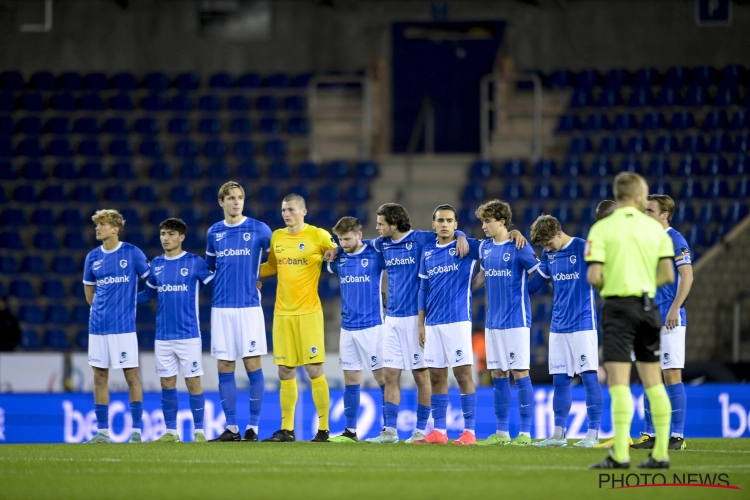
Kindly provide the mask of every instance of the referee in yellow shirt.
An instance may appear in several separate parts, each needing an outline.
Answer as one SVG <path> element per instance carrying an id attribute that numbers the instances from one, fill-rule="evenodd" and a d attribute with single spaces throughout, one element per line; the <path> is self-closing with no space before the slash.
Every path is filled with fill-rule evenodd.
<path id="1" fill-rule="evenodd" d="M 669 468 L 668 448 L 671 412 L 671 404 L 661 378 L 659 360 L 661 317 L 654 301 L 657 287 L 673 282 L 674 276 L 672 261 L 674 253 L 671 240 L 658 222 L 643 213 L 647 207 L 648 187 L 641 176 L 631 173 L 621 173 L 615 178 L 614 185 L 616 208 L 611 215 L 595 223 L 591 229 L 587 239 L 585 259 L 588 264 L 587 281 L 598 290 L 605 300 L 602 315 L 602 338 L 604 366 L 607 372 L 615 437 L 615 444 L 609 456 L 590 468 L 630 468 L 629 441 L 633 410 L 632 394 L 630 390 L 631 352 L 635 353 L 636 367 L 651 407 L 656 436 L 653 452 L 638 468 Z"/>
<path id="2" fill-rule="evenodd" d="M 294 427 L 294 415 L 298 394 L 296 379 L 296 367 L 304 366 L 311 380 L 313 398 L 319 417 L 319 429 L 312 442 L 327 442 L 329 435 L 329 388 L 323 370 L 325 360 L 323 311 L 318 292 L 318 285 L 324 254 L 327 250 L 338 247 L 331 236 L 326 230 L 306 224 L 303 219 L 307 213 L 304 197 L 292 193 L 282 200 L 282 214 L 286 227 L 273 232 L 270 243 L 271 249 L 267 262 L 261 265 L 260 278 L 278 274 L 278 282 L 273 325 L 273 340 L 274 362 L 278 365 L 280 382 L 280 401 L 282 417 L 281 429 L 275 432 L 266 442 L 295 442 Z"/>

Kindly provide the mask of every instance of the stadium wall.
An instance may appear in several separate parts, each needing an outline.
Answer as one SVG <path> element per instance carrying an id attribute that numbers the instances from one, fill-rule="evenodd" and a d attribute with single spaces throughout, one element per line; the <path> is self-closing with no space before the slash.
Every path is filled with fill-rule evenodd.
<path id="1" fill-rule="evenodd" d="M 205 73 L 220 71 L 292 72 L 359 71 L 374 57 L 389 60 L 390 24 L 396 21 L 431 21 L 431 1 L 334 0 L 333 8 L 311 0 L 276 0 L 267 2 L 270 18 L 267 30 L 259 29 L 259 37 L 238 40 L 244 33 L 243 27 L 207 32 L 200 29 L 197 1 L 131 0 L 126 11 L 112 1 L 55 1 L 53 29 L 48 33 L 19 33 L 20 24 L 43 22 L 42 1 L 0 0 L 0 67 L 30 73 L 36 71 L 130 71 L 142 73 L 154 70 L 173 72 L 190 70 Z M 448 2 L 448 20 L 507 20 L 506 50 L 520 68 L 536 68 L 547 72 L 561 67 L 569 69 L 654 66 L 661 68 L 677 65 L 697 66 L 707 64 L 716 66 L 747 62 L 746 35 L 750 22 L 750 4 L 733 2 L 733 24 L 728 27 L 697 27 L 694 0 L 582 0 L 572 1 L 538 0 L 537 5 L 513 0 Z"/>

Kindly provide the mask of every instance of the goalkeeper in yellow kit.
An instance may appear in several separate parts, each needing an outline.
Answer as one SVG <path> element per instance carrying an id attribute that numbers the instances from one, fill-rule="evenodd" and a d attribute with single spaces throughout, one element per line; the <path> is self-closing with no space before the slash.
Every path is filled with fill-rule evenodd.
<path id="1" fill-rule="evenodd" d="M 265 442 L 295 442 L 294 425 L 294 413 L 298 395 L 296 380 L 296 367 L 304 366 L 311 380 L 313 398 L 319 417 L 319 429 L 312 442 L 327 442 L 329 435 L 329 389 L 323 370 L 325 360 L 323 311 L 318 292 L 318 284 L 325 251 L 337 246 L 330 234 L 325 230 L 306 224 L 304 218 L 307 212 L 304 198 L 296 194 L 290 194 L 282 201 L 282 215 L 287 227 L 273 232 L 270 243 L 271 249 L 267 262 L 261 265 L 260 278 L 278 274 L 278 282 L 273 327 L 273 341 L 274 361 L 279 367 L 282 426 Z"/>

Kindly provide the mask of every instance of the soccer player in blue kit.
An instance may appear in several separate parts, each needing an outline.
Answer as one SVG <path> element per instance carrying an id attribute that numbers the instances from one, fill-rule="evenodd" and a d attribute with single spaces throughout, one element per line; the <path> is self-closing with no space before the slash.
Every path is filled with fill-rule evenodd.
<path id="1" fill-rule="evenodd" d="M 569 236 L 563 232 L 559 220 L 549 215 L 542 215 L 531 226 L 531 242 L 544 248 L 538 270 L 529 283 L 529 293 L 534 293 L 551 281 L 553 288 L 553 306 L 549 340 L 549 372 L 553 376 L 554 392 L 553 399 L 554 427 L 553 436 L 533 445 L 540 447 L 567 447 L 566 430 L 572 401 L 571 382 L 576 373 L 580 375 L 585 388 L 588 424 L 587 436 L 573 445 L 577 447 L 590 448 L 597 444 L 602 412 L 603 398 L 601 387 L 598 380 L 598 342 L 596 308 L 594 289 L 586 280 L 587 267 L 584 260 L 585 240 Z"/>
<path id="2" fill-rule="evenodd" d="M 449 402 L 448 391 L 448 367 L 452 368 L 461 392 L 461 403 L 464 420 L 464 431 L 453 445 L 472 445 L 476 443 L 475 429 L 476 417 L 476 391 L 472 376 L 473 358 L 471 320 L 472 302 L 471 285 L 480 243 L 472 238 L 468 240 L 470 250 L 466 258 L 461 258 L 456 249 L 457 212 L 451 205 L 440 205 L 433 211 L 433 227 L 437 233 L 437 238 L 425 245 L 422 252 L 419 271 L 420 285 L 418 298 L 419 306 L 419 329 L 420 343 L 424 348 L 424 356 L 430 375 L 432 394 L 431 401 L 434 430 L 421 440 L 416 440 L 414 444 L 447 444 L 446 414 Z"/>
<path id="3" fill-rule="evenodd" d="M 474 290 L 486 284 L 487 294 L 487 314 L 485 335 L 487 362 L 487 367 L 491 370 L 494 388 L 494 402 L 497 428 L 496 433 L 477 443 L 481 446 L 500 445 L 526 446 L 531 444 L 531 423 L 533 411 L 533 389 L 529 375 L 530 355 L 530 334 L 531 318 L 528 276 L 538 269 L 539 263 L 531 246 L 525 246 L 520 249 L 511 244 L 508 229 L 512 221 L 512 210 L 506 202 L 493 200 L 481 205 L 476 211 L 476 215 L 482 222 L 482 227 L 488 239 L 483 241 L 479 251 L 481 270 L 474 282 Z M 511 400 L 509 373 L 512 373 L 517 387 L 520 418 L 520 431 L 516 439 L 512 441 L 509 434 L 509 416 Z"/>
<path id="4" fill-rule="evenodd" d="M 190 406 L 194 422 L 194 441 L 205 442 L 203 423 L 205 400 L 199 376 L 203 375 L 202 356 L 202 344 L 199 326 L 198 295 L 201 287 L 211 281 L 215 276 L 209 271 L 205 260 L 196 255 L 183 251 L 182 246 L 188 226 L 181 219 L 171 218 L 160 223 L 160 240 L 165 253 L 152 261 L 152 272 L 147 281 L 144 291 L 138 294 L 138 303 L 146 303 L 158 297 L 157 324 L 155 344 L 156 369 L 161 381 L 162 393 L 161 401 L 167 432 L 156 441 L 161 442 L 180 442 L 177 427 L 178 399 L 176 380 L 178 373 L 182 373 L 190 395 Z"/>
<path id="5" fill-rule="evenodd" d="M 362 370 L 371 371 L 378 385 L 384 390 L 382 342 L 383 307 L 382 282 L 385 266 L 383 255 L 367 243 L 362 243 L 362 225 L 356 218 L 348 216 L 340 219 L 333 229 L 344 252 L 331 262 L 325 264 L 329 273 L 338 273 L 340 281 L 341 301 L 341 330 L 339 348 L 340 362 L 344 371 L 345 390 L 344 395 L 344 411 L 346 422 L 346 428 L 343 434 L 329 439 L 330 442 L 353 443 L 358 441 L 357 430 L 357 420 L 360 407 L 360 387 Z"/>
<path id="6" fill-rule="evenodd" d="M 138 366 L 138 343 L 136 333 L 136 301 L 138 278 L 146 278 L 151 270 L 143 252 L 135 246 L 118 240 L 126 222 L 118 211 L 108 209 L 96 211 L 92 218 L 96 226 L 96 239 L 103 244 L 86 255 L 83 277 L 84 289 L 87 301 L 90 305 L 88 361 L 94 371 L 94 398 L 98 432 L 88 443 L 109 443 L 108 407 L 109 403 L 108 381 L 109 369 L 122 368 L 129 389 L 132 429 L 130 442 L 140 442 L 143 398 Z"/>

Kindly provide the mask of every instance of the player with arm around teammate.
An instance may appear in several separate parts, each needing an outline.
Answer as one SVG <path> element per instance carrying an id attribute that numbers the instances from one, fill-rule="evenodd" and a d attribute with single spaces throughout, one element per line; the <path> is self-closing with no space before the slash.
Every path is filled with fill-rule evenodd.
<path id="1" fill-rule="evenodd" d="M 181 249 L 188 226 L 181 219 L 171 218 L 160 223 L 160 240 L 165 253 L 152 261 L 152 272 L 143 291 L 138 294 L 138 303 L 146 303 L 158 297 L 157 325 L 155 345 L 156 369 L 161 381 L 162 393 L 161 402 L 167 431 L 157 442 L 180 442 L 177 430 L 178 397 L 176 383 L 178 372 L 183 374 L 190 396 L 190 407 L 194 422 L 194 441 L 206 442 L 203 426 L 205 399 L 200 379 L 203 374 L 202 359 L 202 345 L 199 327 L 198 294 L 202 286 L 210 282 L 215 276 L 209 271 L 205 260 Z"/>
<path id="2" fill-rule="evenodd" d="M 344 401 L 346 428 L 343 434 L 329 439 L 330 442 L 351 443 L 358 441 L 357 430 L 357 421 L 360 405 L 360 387 L 362 370 L 370 371 L 379 386 L 384 387 L 382 344 L 383 304 L 382 289 L 382 280 L 385 269 L 385 263 L 382 255 L 369 244 L 362 242 L 362 225 L 356 218 L 347 216 L 340 219 L 333 229 L 344 251 L 334 261 L 324 264 L 329 273 L 338 273 L 340 281 L 342 315 L 339 351 L 345 382 Z"/>
<path id="3" fill-rule="evenodd" d="M 602 412 L 603 396 L 598 379 L 598 349 L 596 308 L 594 290 L 586 280 L 586 265 L 584 260 L 585 240 L 569 236 L 563 232 L 559 220 L 549 215 L 542 215 L 531 226 L 531 242 L 544 248 L 539 268 L 529 283 L 529 293 L 533 293 L 551 281 L 553 288 L 553 306 L 549 340 L 549 369 L 553 379 L 554 388 L 553 405 L 555 423 L 553 436 L 533 445 L 540 447 L 567 447 L 566 430 L 572 401 L 571 381 L 576 374 L 580 375 L 585 388 L 588 426 L 587 436 L 575 444 L 576 447 L 590 448 L 597 444 Z"/>

